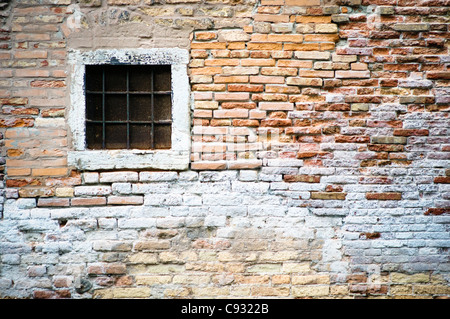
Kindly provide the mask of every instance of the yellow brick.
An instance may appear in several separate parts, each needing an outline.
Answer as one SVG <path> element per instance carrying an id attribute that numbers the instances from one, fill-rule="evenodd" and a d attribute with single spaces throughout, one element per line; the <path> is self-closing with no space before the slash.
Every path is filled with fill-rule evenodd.
<path id="1" fill-rule="evenodd" d="M 296 18 L 296 22 L 301 23 L 315 23 L 326 24 L 331 23 L 331 16 L 297 16 Z"/>
<path id="2" fill-rule="evenodd" d="M 178 254 L 173 252 L 161 252 L 159 255 L 159 259 L 161 263 L 179 262 Z"/>
<path id="3" fill-rule="evenodd" d="M 444 285 L 414 285 L 413 289 L 414 293 L 414 294 L 425 295 L 423 294 L 437 295 L 446 294 L 450 294 L 450 286 Z"/>
<path id="4" fill-rule="evenodd" d="M 426 283 L 430 281 L 430 275 L 428 274 L 416 274 L 410 275 L 399 273 L 391 273 L 391 282 L 394 283 Z"/>
<path id="5" fill-rule="evenodd" d="M 128 262 L 135 264 L 157 264 L 158 262 L 156 254 L 152 253 L 137 253 L 128 257 Z"/>
<path id="6" fill-rule="evenodd" d="M 243 297 L 244 296 L 250 296 L 251 292 L 251 288 L 247 287 L 233 287 L 230 293 L 233 296 Z"/>
<path id="7" fill-rule="evenodd" d="M 150 288 L 146 287 L 139 287 L 137 288 L 113 288 L 112 290 L 113 298 L 127 298 L 125 299 L 134 298 L 146 298 L 150 297 Z"/>
<path id="8" fill-rule="evenodd" d="M 74 195 L 74 189 L 69 187 L 63 187 L 61 188 L 56 188 L 55 193 L 56 196 L 59 197 L 73 197 Z"/>
<path id="9" fill-rule="evenodd" d="M 200 251 L 198 254 L 198 258 L 199 260 L 208 261 L 216 261 L 217 259 L 217 254 L 213 251 Z"/>
<path id="10" fill-rule="evenodd" d="M 196 101 L 195 104 L 195 108 L 198 109 L 218 109 L 218 102 L 212 101 Z"/>
<path id="11" fill-rule="evenodd" d="M 289 288 L 287 287 L 255 287 L 251 289 L 251 292 L 252 296 L 281 296 L 285 297 L 289 295 Z"/>
<path id="12" fill-rule="evenodd" d="M 229 295 L 229 288 L 208 287 L 202 288 L 204 287 L 200 288 L 192 288 L 192 291 L 195 296 L 202 297 L 225 296 Z"/>
<path id="13" fill-rule="evenodd" d="M 190 284 L 201 285 L 208 284 L 210 281 L 210 276 L 204 275 L 175 275 L 173 278 L 172 283 L 177 284 Z"/>
<path id="14" fill-rule="evenodd" d="M 31 169 L 27 168 L 8 168 L 7 170 L 8 176 L 22 176 L 29 175 L 31 173 Z"/>
<path id="15" fill-rule="evenodd" d="M 280 272 L 281 268 L 281 265 L 279 264 L 257 264 L 259 265 L 255 265 L 248 268 L 247 271 L 251 273 L 275 273 Z"/>
<path id="16" fill-rule="evenodd" d="M 291 279 L 289 275 L 276 275 L 272 276 L 272 284 L 276 285 L 281 284 L 289 284 Z"/>
<path id="17" fill-rule="evenodd" d="M 185 267 L 181 265 L 161 264 L 163 265 L 156 265 L 148 266 L 147 268 L 147 272 L 150 273 L 155 273 L 166 274 L 182 272 L 186 269 L 183 268 Z"/>
<path id="18" fill-rule="evenodd" d="M 325 296 L 329 295 L 330 290 L 329 286 L 321 286 L 311 285 L 309 286 L 294 286 L 292 289 L 292 295 L 295 297 L 312 297 Z"/>
<path id="19" fill-rule="evenodd" d="M 300 273 L 307 272 L 311 270 L 309 262 L 306 262 L 302 263 L 283 263 L 282 270 L 283 273 Z"/>
<path id="20" fill-rule="evenodd" d="M 166 289 L 164 292 L 164 296 L 176 298 L 185 297 L 189 296 L 190 292 L 191 291 L 187 288 L 177 288 L 173 289 Z"/>
<path id="21" fill-rule="evenodd" d="M 112 289 L 99 289 L 101 290 L 96 290 L 93 295 L 93 298 L 96 299 L 112 299 L 113 297 L 113 293 Z"/>
<path id="22" fill-rule="evenodd" d="M 270 277 L 266 275 L 236 275 L 235 278 L 234 282 L 238 284 L 268 284 L 269 282 Z"/>
<path id="23" fill-rule="evenodd" d="M 137 285 L 157 285 L 170 283 L 172 279 L 172 277 L 168 275 L 160 275 L 162 276 L 154 275 L 156 276 L 148 275 L 139 275 L 135 277 L 135 281 Z"/>
<path id="24" fill-rule="evenodd" d="M 261 253 L 260 258 L 260 260 L 265 261 L 284 261 L 291 260 L 295 259 L 298 255 L 298 253 L 294 251 L 284 251 L 280 252 L 265 252 Z"/>
<path id="25" fill-rule="evenodd" d="M 43 168 L 37 169 L 39 168 L 33 168 L 32 171 L 32 175 L 35 176 L 60 176 L 67 175 L 68 169 L 66 168 Z"/>
<path id="26" fill-rule="evenodd" d="M 393 295 L 411 295 L 412 293 L 412 285 L 391 285 L 389 292 Z"/>
<path id="27" fill-rule="evenodd" d="M 292 284 L 297 285 L 301 285 L 320 284 L 328 284 L 330 283 L 329 276 L 327 275 L 305 275 L 303 276 L 293 276 L 292 280 Z"/>
<path id="28" fill-rule="evenodd" d="M 330 286 L 330 294 L 333 295 L 345 296 L 349 294 L 349 287 L 346 285 L 341 285 L 337 286 Z"/>

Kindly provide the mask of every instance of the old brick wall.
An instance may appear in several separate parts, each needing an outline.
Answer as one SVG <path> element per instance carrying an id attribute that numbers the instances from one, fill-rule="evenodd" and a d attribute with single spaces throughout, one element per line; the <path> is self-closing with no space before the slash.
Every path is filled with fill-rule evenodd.
<path id="1" fill-rule="evenodd" d="M 192 297 L 371 298 L 441 298 L 450 296 L 449 275 L 449 124 L 449 0 L 109 0 L 42 0 L 18 0 L 0 2 L 0 147 L 0 298 L 171 298 Z M 116 170 L 80 170 L 68 164 L 68 153 L 73 150 L 73 137 L 67 123 L 71 89 L 68 53 L 74 50 L 121 49 L 126 48 L 182 48 L 190 51 L 191 160 L 188 171 Z"/>

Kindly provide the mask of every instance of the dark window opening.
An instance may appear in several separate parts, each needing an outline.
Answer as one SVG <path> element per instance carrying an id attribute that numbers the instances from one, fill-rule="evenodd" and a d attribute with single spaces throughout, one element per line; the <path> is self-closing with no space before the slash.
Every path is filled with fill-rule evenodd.
<path id="1" fill-rule="evenodd" d="M 170 65 L 86 65 L 85 81 L 86 103 L 86 143 L 88 149 L 171 149 L 172 110 L 171 71 Z"/>

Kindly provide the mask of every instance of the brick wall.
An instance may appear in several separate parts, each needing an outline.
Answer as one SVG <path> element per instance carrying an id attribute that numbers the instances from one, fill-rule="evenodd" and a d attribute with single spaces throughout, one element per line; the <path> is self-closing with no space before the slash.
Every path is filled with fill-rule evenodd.
<path id="1" fill-rule="evenodd" d="M 0 74 L 0 213 L 0 297 L 35 298 L 172 298 L 188 297 L 375 298 L 440 298 L 449 297 L 449 144 L 449 63 L 448 46 L 450 1 L 446 0 L 241 0 L 237 1 L 171 0 L 163 3 L 145 0 L 35 1 L 20 0 L 0 4 Z M 66 54 L 71 50 L 93 50 L 107 48 L 176 48 L 190 50 L 189 74 L 191 93 L 191 161 L 188 171 L 114 170 L 82 171 L 68 165 L 67 155 L 74 147 L 67 123 L 71 86 Z"/>

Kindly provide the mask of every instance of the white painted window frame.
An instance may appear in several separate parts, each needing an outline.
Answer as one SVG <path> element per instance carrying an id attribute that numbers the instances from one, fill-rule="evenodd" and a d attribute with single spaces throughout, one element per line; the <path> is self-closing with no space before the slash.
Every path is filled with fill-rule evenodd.
<path id="1" fill-rule="evenodd" d="M 190 105 L 190 92 L 187 68 L 189 61 L 189 54 L 187 50 L 175 48 L 160 48 L 156 49 L 122 49 L 85 51 L 73 50 L 68 53 L 70 100 L 68 111 L 68 123 L 71 131 L 73 151 L 68 152 L 68 164 L 80 170 L 120 169 L 151 169 L 174 170 L 188 170 L 190 153 L 190 121 L 189 117 Z M 96 64 L 160 65 L 171 65 L 172 91 L 172 122 L 171 149 L 167 150 L 90 150 L 86 148 L 86 141 L 85 134 L 86 130 L 85 87 L 85 66 Z"/>

